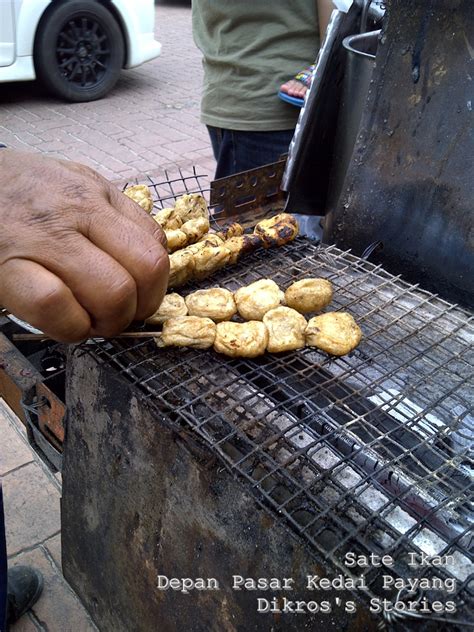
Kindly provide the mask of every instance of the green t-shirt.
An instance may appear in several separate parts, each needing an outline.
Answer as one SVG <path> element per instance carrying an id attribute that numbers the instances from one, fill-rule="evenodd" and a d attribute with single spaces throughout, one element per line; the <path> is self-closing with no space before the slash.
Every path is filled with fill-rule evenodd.
<path id="1" fill-rule="evenodd" d="M 284 103 L 277 95 L 280 85 L 314 62 L 319 48 L 319 33 L 316 0 L 204 0 L 192 0 L 193 33 L 196 44 L 203 53 L 204 81 L 201 109 L 201 120 L 208 125 L 229 129 L 248 131 L 266 131 L 290 129 L 295 127 L 299 111 L 297 107 Z"/>

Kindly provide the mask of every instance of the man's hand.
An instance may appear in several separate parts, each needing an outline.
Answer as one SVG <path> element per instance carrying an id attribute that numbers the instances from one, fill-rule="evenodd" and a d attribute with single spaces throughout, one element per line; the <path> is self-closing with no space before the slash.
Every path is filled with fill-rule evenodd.
<path id="1" fill-rule="evenodd" d="M 97 173 L 83 165 L 50 159 L 43 156 L 2 149 L 0 153 L 0 305 L 59 341 L 74 342 L 93 336 L 114 336 L 128 326 L 132 320 L 141 320 L 152 314 L 158 307 L 166 291 L 169 268 L 164 236 L 159 225 L 137 205 Z"/>

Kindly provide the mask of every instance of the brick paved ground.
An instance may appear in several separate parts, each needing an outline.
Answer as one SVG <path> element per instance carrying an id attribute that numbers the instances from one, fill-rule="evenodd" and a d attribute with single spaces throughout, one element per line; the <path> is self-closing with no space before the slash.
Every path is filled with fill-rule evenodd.
<path id="1" fill-rule="evenodd" d="M 214 161 L 206 128 L 199 122 L 199 109 L 202 74 L 200 55 L 193 43 L 191 31 L 191 12 L 189 6 L 175 3 L 156 6 L 156 35 L 163 45 L 163 51 L 160 57 L 136 69 L 124 71 L 116 87 L 105 99 L 91 103 L 75 104 L 62 103 L 47 95 L 37 83 L 0 84 L 0 140 L 13 147 L 43 152 L 52 156 L 80 161 L 96 169 L 111 180 L 123 180 L 146 173 L 153 175 L 178 164 L 184 166 L 195 164 L 213 175 Z"/>
<path id="2" fill-rule="evenodd" d="M 44 94 L 40 86 L 32 83 L 0 85 L 0 140 L 13 147 L 42 152 L 52 156 L 80 161 L 93 167 L 110 179 L 122 181 L 147 174 L 160 175 L 165 167 L 174 171 L 177 166 L 186 167 L 195 164 L 203 173 L 214 174 L 214 163 L 206 130 L 199 120 L 200 87 L 202 76 L 200 56 L 192 41 L 189 7 L 175 2 L 171 5 L 161 4 L 156 8 L 156 33 L 163 46 L 163 53 L 160 58 L 137 69 L 125 72 L 114 91 L 103 101 L 77 105 L 61 103 Z M 21 423 L 0 399 L 0 474 L 5 496 L 8 552 L 11 564 L 28 563 L 40 568 L 45 578 L 44 594 L 33 610 L 12 628 L 12 632 L 90 632 L 96 629 L 81 604 L 61 575 L 59 502 L 60 494 L 60 476 L 54 477 L 29 448 Z"/>

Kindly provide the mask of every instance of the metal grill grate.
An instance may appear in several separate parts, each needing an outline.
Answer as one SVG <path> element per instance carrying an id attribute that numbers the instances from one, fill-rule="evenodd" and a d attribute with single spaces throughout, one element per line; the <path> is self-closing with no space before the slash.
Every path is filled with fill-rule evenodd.
<path id="1" fill-rule="evenodd" d="M 210 185 L 208 176 L 198 172 L 194 166 L 187 171 L 179 169 L 178 174 L 171 177 L 169 173 L 165 170 L 163 180 L 156 180 L 149 177 L 146 183 L 152 190 L 155 206 L 159 209 L 174 205 L 176 198 L 183 194 L 199 192 L 203 194 L 208 199 L 209 197 Z"/>
<path id="2" fill-rule="evenodd" d="M 302 238 L 280 249 L 253 253 L 238 265 L 218 273 L 198 287 L 221 286 L 233 290 L 265 276 L 273 279 L 284 289 L 293 281 L 312 275 L 329 279 L 334 285 L 334 299 L 329 309 L 351 311 L 365 334 L 359 348 L 346 357 L 334 358 L 312 349 L 248 360 L 226 358 L 215 353 L 180 349 L 158 350 L 151 340 L 92 342 L 79 348 L 113 368 L 142 391 L 163 423 L 175 429 L 186 429 L 225 464 L 255 496 L 259 503 L 274 513 L 315 552 L 349 577 L 365 576 L 368 596 L 388 596 L 381 586 L 381 572 L 399 577 L 451 578 L 456 588 L 447 597 L 455 601 L 463 619 L 472 620 L 473 574 L 472 569 L 473 411 L 474 319 L 469 313 L 393 276 L 381 268 L 331 246 L 319 246 Z M 395 562 L 393 568 L 348 568 L 344 563 L 344 554 L 389 554 Z M 444 566 L 408 566 L 408 553 L 448 556 Z M 446 591 L 427 590 L 428 598 L 446 601 Z M 196 289 L 189 284 L 182 293 Z"/>

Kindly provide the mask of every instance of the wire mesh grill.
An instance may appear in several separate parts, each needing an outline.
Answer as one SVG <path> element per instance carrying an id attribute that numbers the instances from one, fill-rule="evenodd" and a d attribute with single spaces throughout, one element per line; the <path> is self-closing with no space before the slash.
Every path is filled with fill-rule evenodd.
<path id="1" fill-rule="evenodd" d="M 80 348 L 117 371 L 142 392 L 164 424 L 176 429 L 188 428 L 254 495 L 257 500 L 304 540 L 310 550 L 353 579 L 364 576 L 367 596 L 387 596 L 381 585 L 381 572 L 398 577 L 439 578 L 426 592 L 428 598 L 446 601 L 446 579 L 453 583 L 448 595 L 465 620 L 473 620 L 472 519 L 474 409 L 473 368 L 474 317 L 460 308 L 450 304 L 349 253 L 300 239 L 275 251 L 257 251 L 232 268 L 221 271 L 198 287 L 222 286 L 232 290 L 263 277 L 272 278 L 283 289 L 296 280 L 315 275 L 332 281 L 335 296 L 329 310 L 348 310 L 362 327 L 364 337 L 359 347 L 348 356 L 335 358 L 311 348 L 284 354 L 270 354 L 253 360 L 224 358 L 214 352 L 179 349 L 157 349 L 151 340 L 94 342 Z M 392 556 L 394 567 L 346 567 L 345 556 L 349 551 L 357 555 L 384 554 Z M 442 557 L 442 565 L 414 565 L 410 562 L 421 562 L 422 554 Z M 196 286 L 188 285 L 182 293 L 193 291 Z"/>
<path id="2" fill-rule="evenodd" d="M 336 359 L 311 349 L 252 360 L 225 358 L 214 353 L 180 349 L 158 350 L 151 341 L 99 343 L 87 350 L 117 369 L 143 391 L 167 424 L 190 427 L 252 490 L 263 504 L 274 509 L 323 556 L 347 573 L 343 557 L 349 550 L 358 554 L 381 553 L 392 555 L 398 576 L 414 576 L 414 569 L 407 566 L 409 552 L 451 556 L 443 567 L 420 567 L 419 576 L 454 577 L 459 599 L 473 594 L 471 533 L 473 404 L 474 319 L 462 310 L 401 281 L 369 263 L 333 247 L 317 246 L 301 239 L 275 252 L 255 253 L 239 265 L 200 286 L 219 285 L 233 290 L 260 277 L 272 277 L 282 288 L 303 277 L 316 274 L 333 282 L 335 295 L 331 308 L 351 311 L 365 334 L 359 348 L 348 356 Z M 363 568 L 370 590 L 376 591 L 377 571 Z"/>
<path id="3" fill-rule="evenodd" d="M 147 184 L 151 188 L 155 208 L 160 209 L 174 205 L 176 198 L 183 194 L 200 192 L 209 200 L 210 185 L 208 176 L 199 172 L 195 166 L 188 170 L 179 169 L 177 174 L 171 177 L 167 171 L 164 172 L 164 178 L 159 180 L 153 179 L 149 177 Z"/>

